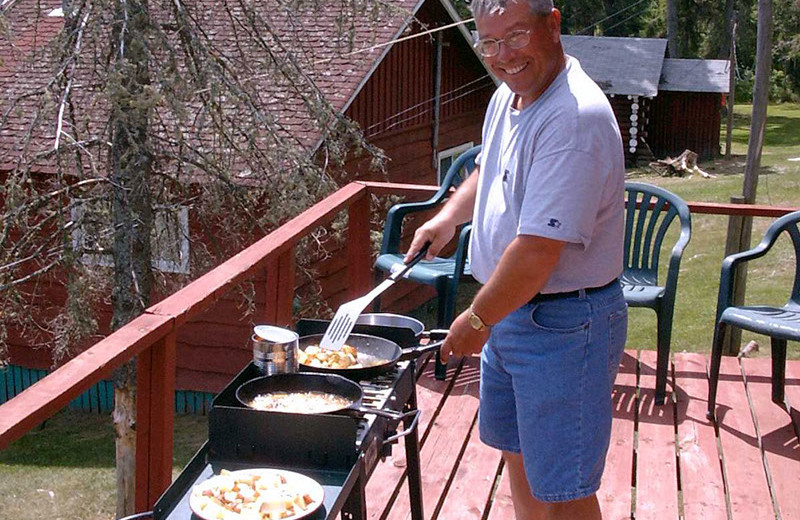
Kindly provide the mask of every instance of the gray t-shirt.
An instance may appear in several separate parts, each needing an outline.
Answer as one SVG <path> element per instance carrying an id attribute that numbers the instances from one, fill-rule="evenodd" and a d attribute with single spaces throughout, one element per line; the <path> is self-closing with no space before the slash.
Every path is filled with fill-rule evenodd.
<path id="1" fill-rule="evenodd" d="M 517 235 L 535 235 L 567 242 L 559 260 L 541 292 L 554 293 L 604 285 L 622 273 L 624 205 L 624 157 L 619 129 L 609 102 L 601 90 L 585 73 L 576 59 L 568 56 L 566 67 L 542 95 L 521 111 L 511 107 L 515 96 L 505 83 L 496 91 L 489 105 L 483 127 L 479 177 L 470 247 L 470 261 L 473 276 L 481 283 L 488 281 L 506 248 Z"/>

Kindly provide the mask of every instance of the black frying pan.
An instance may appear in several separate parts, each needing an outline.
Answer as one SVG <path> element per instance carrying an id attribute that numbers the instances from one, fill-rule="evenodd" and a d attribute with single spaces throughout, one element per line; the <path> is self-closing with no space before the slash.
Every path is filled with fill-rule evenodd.
<path id="1" fill-rule="evenodd" d="M 311 366 L 300 364 L 301 371 L 316 372 L 342 375 L 348 378 L 358 380 L 367 379 L 391 370 L 399 360 L 416 358 L 423 354 L 437 349 L 442 345 L 442 341 L 432 342 L 426 345 L 402 349 L 397 343 L 380 337 L 361 334 L 351 334 L 344 343 L 358 349 L 358 360 L 362 367 L 356 368 L 328 368 Z M 299 337 L 299 349 L 303 350 L 310 345 L 319 345 L 323 334 Z"/>
<path id="2" fill-rule="evenodd" d="M 344 377 L 334 374 L 308 373 L 284 373 L 260 377 L 246 382 L 237 388 L 236 397 L 243 405 L 252 408 L 251 404 L 257 395 L 281 392 L 289 393 L 300 392 L 320 392 L 344 398 L 350 404 L 326 413 L 343 413 L 359 417 L 365 414 L 373 414 L 389 418 L 394 421 L 399 421 L 410 415 L 399 412 L 362 407 L 363 389 L 357 384 Z M 412 416 L 417 411 L 411 411 Z"/>

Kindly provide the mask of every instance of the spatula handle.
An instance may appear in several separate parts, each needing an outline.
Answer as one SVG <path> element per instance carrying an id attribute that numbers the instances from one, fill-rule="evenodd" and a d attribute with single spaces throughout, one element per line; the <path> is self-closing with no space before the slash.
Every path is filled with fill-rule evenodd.
<path id="1" fill-rule="evenodd" d="M 405 266 L 403 269 L 391 274 L 389 278 L 393 280 L 396 280 L 403 277 L 409 270 L 423 259 L 427 253 L 431 245 L 431 242 L 426 242 L 420 250 L 415 255 Z"/>

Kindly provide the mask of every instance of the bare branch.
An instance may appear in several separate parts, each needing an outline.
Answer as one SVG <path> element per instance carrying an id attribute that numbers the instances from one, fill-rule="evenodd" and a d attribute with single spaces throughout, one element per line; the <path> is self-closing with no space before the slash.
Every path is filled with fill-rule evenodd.
<path id="1" fill-rule="evenodd" d="M 75 75 L 75 70 L 76 64 L 80 55 L 84 29 L 91 13 L 91 5 L 84 16 L 78 31 L 74 50 L 72 55 L 69 60 L 70 64 L 70 70 L 67 83 L 59 107 L 55 140 L 54 149 L 58 151 L 60 138 L 62 132 L 63 118 L 64 110 L 70 95 L 72 85 Z"/>

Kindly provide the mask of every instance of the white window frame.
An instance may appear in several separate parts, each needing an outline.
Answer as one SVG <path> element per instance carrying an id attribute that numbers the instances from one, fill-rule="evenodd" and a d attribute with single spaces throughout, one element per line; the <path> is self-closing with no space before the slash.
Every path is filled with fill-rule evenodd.
<path id="1" fill-rule="evenodd" d="M 474 142 L 470 141 L 454 147 L 439 152 L 437 156 L 437 185 L 441 185 L 447 172 L 442 170 L 442 162 L 444 159 L 451 158 L 455 159 L 463 153 L 470 149 L 474 146 Z"/>
<path id="2" fill-rule="evenodd" d="M 180 236 L 179 253 L 179 261 L 170 260 L 164 257 L 161 250 L 153 237 L 151 237 L 151 246 L 153 254 L 152 267 L 162 272 L 189 274 L 189 255 L 190 251 L 189 236 L 189 207 L 181 206 L 176 210 L 178 228 L 171 233 L 175 236 Z M 113 266 L 113 257 L 111 253 L 84 253 L 81 258 L 81 262 L 87 265 L 97 265 L 109 267 Z M 86 232 L 84 228 L 82 224 L 73 231 L 72 238 L 73 247 L 77 250 L 83 248 L 83 243 Z M 80 204 L 71 208 L 71 217 L 74 222 L 81 222 L 86 208 Z M 162 220 L 158 218 L 159 211 L 163 213 L 164 209 L 156 209 L 154 217 L 154 228 L 156 228 Z"/>

